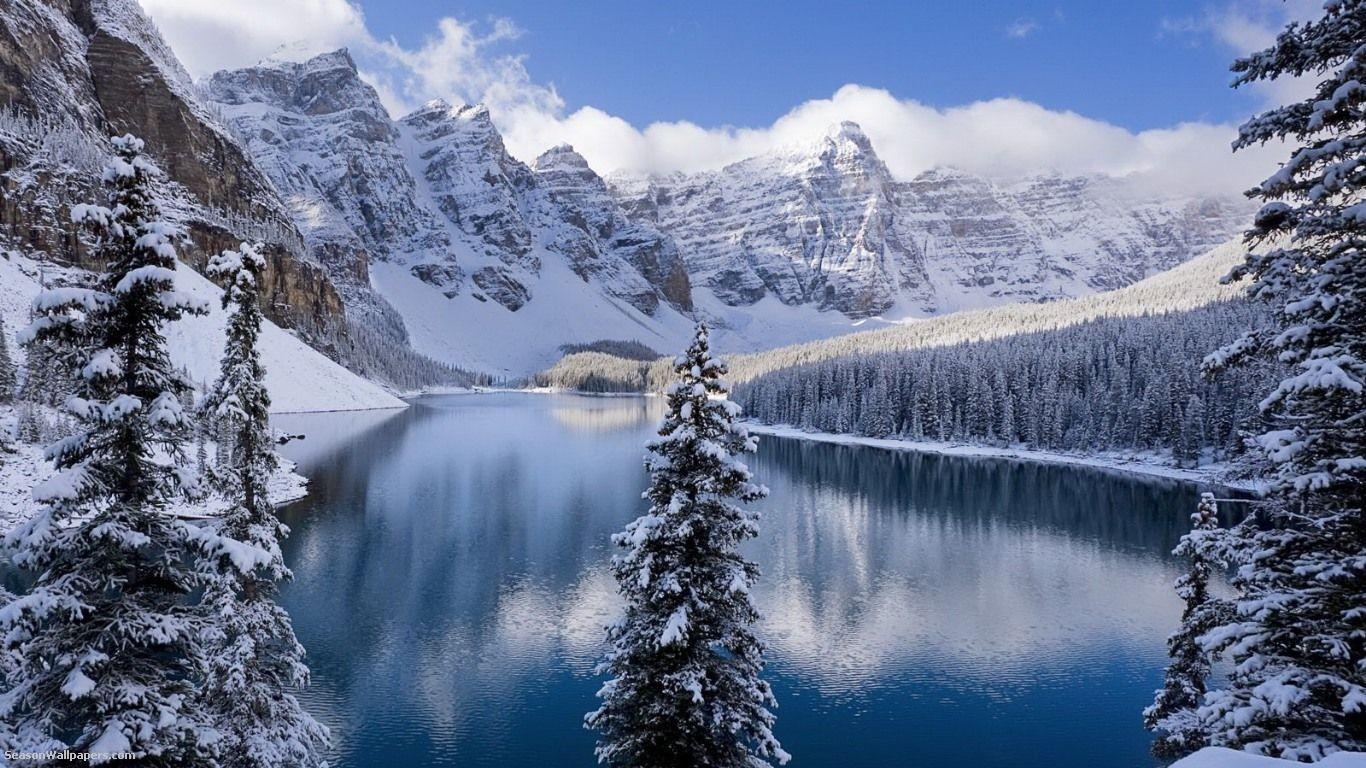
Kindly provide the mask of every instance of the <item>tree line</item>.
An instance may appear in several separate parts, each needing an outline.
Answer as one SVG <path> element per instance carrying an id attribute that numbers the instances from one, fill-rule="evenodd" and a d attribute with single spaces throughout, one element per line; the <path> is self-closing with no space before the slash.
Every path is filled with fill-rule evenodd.
<path id="1" fill-rule="evenodd" d="M 1065 328 L 995 340 L 833 358 L 771 372 L 738 386 L 736 396 L 748 414 L 762 421 L 833 433 L 939 441 L 955 441 L 1073 452 L 1162 451 L 1184 466 L 1242 453 L 1241 428 L 1280 369 L 1276 364 L 1260 364 L 1204 378 L 1192 361 L 1267 319 L 1266 308 L 1243 299 L 1230 299 L 1185 312 L 1134 317 L 1103 317 Z"/>

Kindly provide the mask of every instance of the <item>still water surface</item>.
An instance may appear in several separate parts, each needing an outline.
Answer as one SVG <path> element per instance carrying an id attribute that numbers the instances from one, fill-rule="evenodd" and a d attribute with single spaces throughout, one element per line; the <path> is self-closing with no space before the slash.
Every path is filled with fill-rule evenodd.
<path id="1" fill-rule="evenodd" d="M 1073 468 L 932 456 L 768 438 L 749 464 L 773 492 L 763 504 L 763 534 L 747 548 L 764 572 L 754 596 L 765 618 L 758 630 L 770 646 L 768 674 L 779 700 L 777 733 L 798 768 L 968 765 L 983 768 L 1152 766 L 1139 716 L 1161 678 L 1165 637 L 1180 615 L 1170 585 L 1181 565 L 1168 554 L 1185 528 L 1198 488 Z M 618 605 L 609 571 L 609 536 L 642 511 L 642 447 L 660 415 L 657 400 L 497 394 L 423 398 L 406 411 L 277 416 L 277 426 L 308 436 L 285 451 L 311 480 L 311 495 L 283 513 L 294 531 L 284 553 L 296 577 L 282 595 L 314 670 L 307 703 L 333 730 L 339 765 L 358 768 L 593 766 L 593 737 L 579 723 L 594 705 L 603 626 Z"/>

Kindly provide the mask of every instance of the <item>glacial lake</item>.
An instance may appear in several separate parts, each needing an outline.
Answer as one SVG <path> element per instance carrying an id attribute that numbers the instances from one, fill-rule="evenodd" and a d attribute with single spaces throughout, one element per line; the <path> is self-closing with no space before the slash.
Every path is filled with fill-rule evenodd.
<path id="1" fill-rule="evenodd" d="M 765 618 L 757 629 L 769 646 L 767 675 L 779 699 L 777 734 L 798 768 L 970 765 L 979 768 L 1123 768 L 1154 765 L 1139 715 L 1162 678 L 1165 638 L 1179 619 L 1180 604 L 1170 588 L 1182 565 L 1168 554 L 1186 528 L 1198 487 L 1070 467 L 924 455 L 765 437 L 749 465 L 773 493 L 762 504 L 762 535 L 747 547 L 764 572 L 754 597 Z M 337 767 L 362 768 L 594 766 L 594 734 L 581 728 L 583 713 L 595 708 L 603 625 L 617 609 L 609 536 L 643 511 L 641 455 L 661 413 L 659 400 L 506 393 L 423 397 L 405 411 L 279 415 L 277 427 L 308 436 L 284 450 L 311 480 L 311 495 L 282 511 L 293 532 L 284 552 L 296 578 L 282 593 L 314 672 L 307 705 L 333 729 Z"/>

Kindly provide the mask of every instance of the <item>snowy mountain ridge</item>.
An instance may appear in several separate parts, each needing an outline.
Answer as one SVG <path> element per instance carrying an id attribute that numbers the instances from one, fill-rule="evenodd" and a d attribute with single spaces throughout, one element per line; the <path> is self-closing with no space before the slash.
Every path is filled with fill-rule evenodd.
<path id="1" fill-rule="evenodd" d="M 1014 180 L 992 180 L 952 168 L 935 168 L 907 181 L 895 180 L 857 123 L 845 122 L 832 127 L 818 142 L 738 162 L 717 171 L 650 178 L 612 177 L 613 189 L 626 208 L 679 240 L 696 286 L 709 288 L 729 307 L 744 307 L 772 294 L 787 306 L 810 304 L 855 318 L 924 316 L 1019 301 L 1053 300 L 1118 288 L 1183 262 L 1232 237 L 1246 225 L 1251 208 L 1238 198 L 1161 197 L 1145 190 L 1135 179 L 1046 175 Z"/>
<path id="2" fill-rule="evenodd" d="M 213 75 L 202 88 L 276 186 L 306 238 L 351 304 L 368 300 L 394 307 L 416 350 L 444 361 L 495 373 L 524 375 L 554 362 L 561 344 L 634 338 L 661 349 L 679 346 L 694 318 L 711 322 L 725 351 L 748 351 L 849 333 L 870 320 L 901 320 L 1007 303 L 1048 301 L 1118 288 L 1181 263 L 1241 230 L 1248 207 L 1236 199 L 1165 199 L 1144 194 L 1124 179 L 1044 177 L 1002 183 L 940 168 L 908 181 L 894 179 L 859 126 L 842 122 L 812 143 L 745 160 L 714 172 L 653 178 L 600 177 L 571 146 L 553 147 L 529 165 L 510 155 L 487 107 L 434 101 L 394 121 L 344 49 L 297 63 L 274 59 L 253 67 Z"/>
<path id="3" fill-rule="evenodd" d="M 627 220 L 601 179 L 567 148 L 550 151 L 532 168 L 508 154 L 486 108 L 433 101 L 396 121 L 390 119 L 374 89 L 361 80 L 351 56 L 342 50 L 302 62 L 269 61 L 255 67 L 213 75 L 203 88 L 277 187 L 313 251 L 331 255 L 323 260 L 349 300 L 393 306 L 416 349 L 437 359 L 495 373 L 522 375 L 554 359 L 561 344 L 627 334 L 666 345 L 687 332 L 691 292 L 681 258 L 668 237 Z"/>

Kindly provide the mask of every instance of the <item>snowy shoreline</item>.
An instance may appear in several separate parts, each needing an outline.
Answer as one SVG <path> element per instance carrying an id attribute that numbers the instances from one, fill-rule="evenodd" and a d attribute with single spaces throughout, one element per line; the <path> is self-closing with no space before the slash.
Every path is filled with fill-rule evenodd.
<path id="1" fill-rule="evenodd" d="M 12 442 L 0 458 L 0 537 L 8 534 L 11 530 L 33 518 L 41 506 L 33 499 L 32 488 L 55 473 L 52 464 L 44 456 L 44 446 Z M 270 478 L 268 492 L 271 503 L 276 507 L 305 498 L 308 494 L 308 479 L 296 472 L 294 463 L 282 458 L 275 474 Z M 211 496 L 199 502 L 183 501 L 172 505 L 169 511 L 187 518 L 210 518 L 222 513 L 228 507 L 225 500 Z M 0 434 L 12 434 L 13 428 L 12 408 L 0 407 Z"/>
<path id="2" fill-rule="evenodd" d="M 1229 468 L 1226 464 L 1213 464 L 1195 469 L 1185 469 L 1159 463 L 1157 456 L 1149 459 L 1132 455 L 1085 456 L 1020 448 L 1007 448 L 969 444 L 868 437 L 858 435 L 811 432 L 787 425 L 768 425 L 746 419 L 745 426 L 754 434 L 844 445 L 856 445 L 888 450 L 1048 464 L 1079 466 L 1092 469 L 1212 485 L 1260 494 L 1263 489 L 1258 482 L 1224 477 Z"/>

